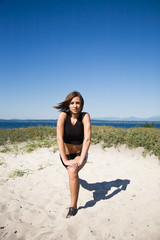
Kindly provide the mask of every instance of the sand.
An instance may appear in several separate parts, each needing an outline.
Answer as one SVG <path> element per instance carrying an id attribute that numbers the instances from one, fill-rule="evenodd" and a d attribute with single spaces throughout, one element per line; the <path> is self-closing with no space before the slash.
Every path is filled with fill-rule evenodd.
<path id="1" fill-rule="evenodd" d="M 114 147 L 103 150 L 99 144 L 90 146 L 88 162 L 79 174 L 81 180 L 81 185 L 78 204 L 79 208 L 77 215 L 68 219 L 65 218 L 68 210 L 70 200 L 68 184 L 68 177 L 66 169 L 61 164 L 58 152 L 54 153 L 52 149 L 42 148 L 30 153 L 22 153 L 16 154 L 0 153 L 0 171 L 0 239 L 16 240 L 59 240 L 63 239 L 68 240 L 108 240 L 112 239 L 121 240 L 160 240 L 160 165 L 158 159 L 153 155 L 142 156 L 143 148 L 133 149 L 129 149 L 124 145 L 114 148 Z M 21 177 L 10 177 L 10 175 L 15 168 L 27 172 Z"/>

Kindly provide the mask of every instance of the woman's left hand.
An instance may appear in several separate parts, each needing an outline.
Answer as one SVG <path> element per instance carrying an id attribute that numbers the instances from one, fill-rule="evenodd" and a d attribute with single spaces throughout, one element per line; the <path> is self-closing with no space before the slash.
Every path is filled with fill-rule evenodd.
<path id="1" fill-rule="evenodd" d="M 83 167 L 84 161 L 81 161 L 80 156 L 77 156 L 75 159 L 78 165 L 78 167 L 79 169 L 82 165 Z"/>

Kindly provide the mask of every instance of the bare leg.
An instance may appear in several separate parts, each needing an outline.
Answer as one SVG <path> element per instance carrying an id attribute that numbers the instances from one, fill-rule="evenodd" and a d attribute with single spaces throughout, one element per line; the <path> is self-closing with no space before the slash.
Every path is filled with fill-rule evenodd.
<path id="1" fill-rule="evenodd" d="M 83 167 L 85 165 L 85 161 L 81 166 L 77 168 L 75 167 L 69 167 L 67 168 L 69 177 L 69 183 L 70 191 L 71 199 L 71 203 L 70 207 L 77 209 L 77 204 L 79 192 L 80 183 L 78 173 Z"/>
<path id="2" fill-rule="evenodd" d="M 77 169 L 73 167 L 68 167 L 67 170 L 68 170 L 69 180 L 69 185 L 71 198 L 71 202 L 70 207 L 77 209 L 77 205 L 79 190 L 79 184 L 80 186 L 78 174 L 78 169 Z"/>

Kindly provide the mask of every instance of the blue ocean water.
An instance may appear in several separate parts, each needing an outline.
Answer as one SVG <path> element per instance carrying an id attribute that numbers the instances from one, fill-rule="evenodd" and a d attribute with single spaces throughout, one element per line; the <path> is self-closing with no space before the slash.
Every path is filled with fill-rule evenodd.
<path id="1" fill-rule="evenodd" d="M 50 126 L 52 127 L 57 125 L 57 120 L 0 120 L 0 128 L 3 129 L 7 129 L 20 128 L 24 128 L 40 126 Z"/>
<path id="2" fill-rule="evenodd" d="M 20 128 L 24 128 L 36 126 L 50 126 L 52 127 L 57 125 L 57 120 L 0 120 L 0 129 L 7 129 Z M 136 127 L 137 125 L 141 127 L 147 122 L 145 121 L 114 121 L 96 120 L 91 120 L 91 124 L 93 125 L 100 126 L 106 125 L 104 126 L 112 126 L 118 128 L 124 128 L 124 129 Z M 155 128 L 160 128 L 160 121 L 156 121 L 155 124 Z M 148 121 L 147 123 L 149 124 L 153 123 Z"/>

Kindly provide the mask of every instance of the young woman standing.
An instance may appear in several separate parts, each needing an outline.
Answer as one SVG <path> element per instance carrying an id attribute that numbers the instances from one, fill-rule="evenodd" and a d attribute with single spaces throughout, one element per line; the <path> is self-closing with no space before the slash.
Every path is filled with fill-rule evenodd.
<path id="1" fill-rule="evenodd" d="M 74 216 L 77 212 L 77 205 L 79 190 L 80 185 L 79 180 L 78 172 L 82 169 L 85 164 L 87 160 L 88 154 L 88 150 L 90 145 L 91 139 L 91 126 L 90 117 L 88 113 L 82 112 L 83 106 L 84 106 L 84 102 L 83 98 L 79 92 L 74 91 L 67 96 L 64 101 L 58 104 L 55 108 L 60 110 L 60 112 L 57 123 L 57 140 L 60 156 L 62 163 L 66 168 L 68 172 L 69 180 L 69 184 L 71 200 L 69 211 L 66 217 Z"/>

